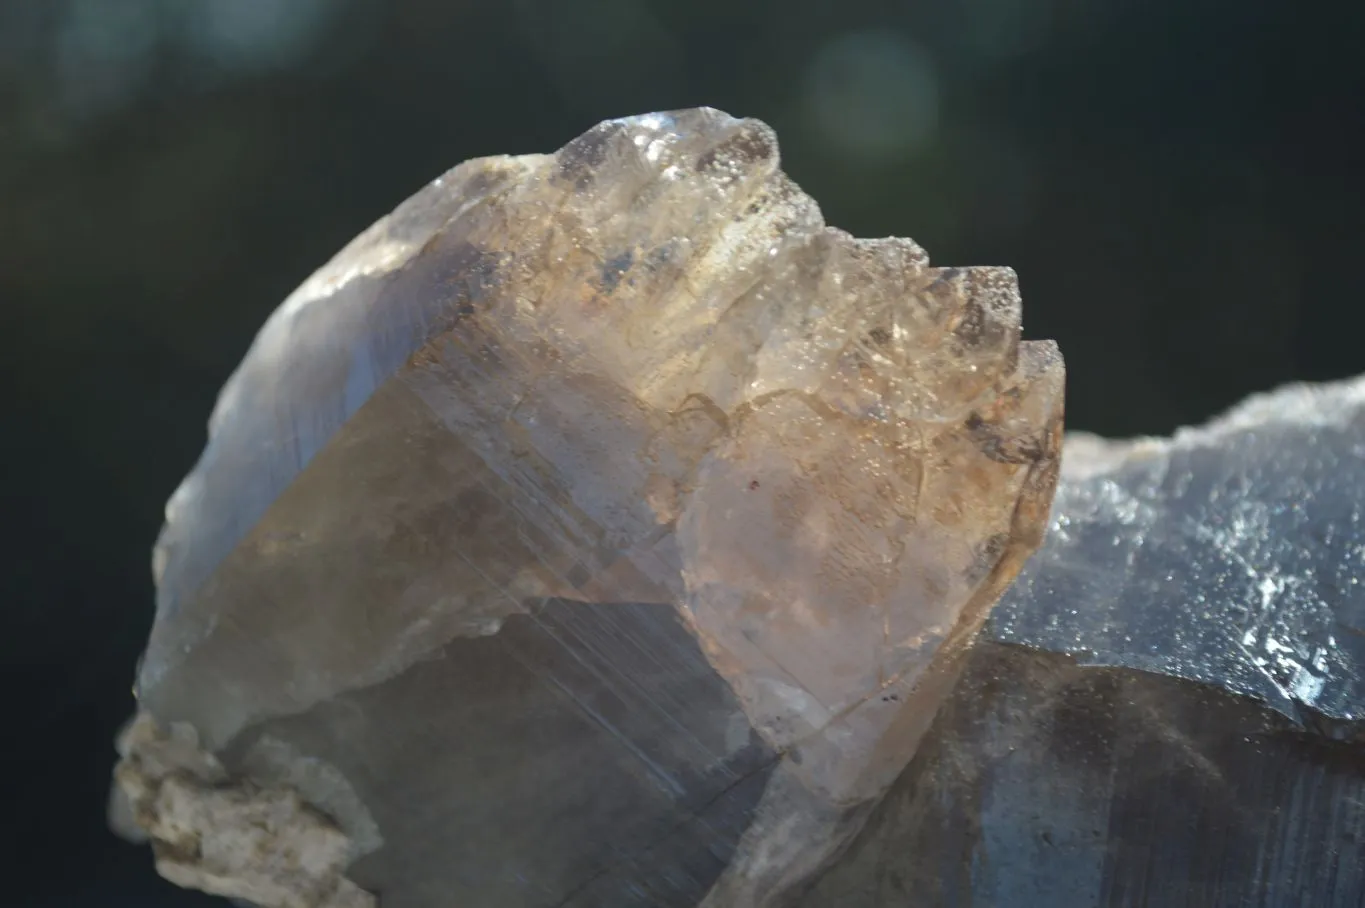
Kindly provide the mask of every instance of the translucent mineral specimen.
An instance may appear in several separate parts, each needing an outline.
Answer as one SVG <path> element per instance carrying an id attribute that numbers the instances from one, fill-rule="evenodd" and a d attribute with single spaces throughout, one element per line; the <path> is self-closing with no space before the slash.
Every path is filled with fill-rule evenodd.
<path id="1" fill-rule="evenodd" d="M 1252 397 L 1209 425 L 1184 429 L 1171 438 L 1109 441 L 1082 434 L 1067 438 L 1065 464 L 1046 546 L 994 614 L 991 635 L 1000 641 L 1071 654 L 1087 665 L 1128 667 L 1208 683 L 1260 700 L 1295 721 L 1314 716 L 1347 723 L 1365 719 L 1365 596 L 1360 589 L 1365 532 L 1361 493 L 1365 472 L 1365 378 L 1323 386 L 1300 385 Z"/>
<path id="2" fill-rule="evenodd" d="M 1365 905 L 1365 384 L 1359 378 L 1331 385 L 1291 387 L 1252 398 L 1217 420 L 1161 440 L 1107 441 L 1085 435 L 1068 436 L 1048 539 L 995 609 L 969 657 L 969 667 L 906 770 L 847 852 L 801 901 L 802 908 L 875 908 L 920 904 L 954 908 L 1049 908 L 1060 905 Z"/>
<path id="3" fill-rule="evenodd" d="M 243 792 L 290 792 L 347 836 L 348 878 L 391 908 L 435 906 L 748 906 L 779 901 L 830 859 L 909 760 L 993 602 L 1041 539 L 1057 474 L 1063 390 L 1062 360 L 1050 342 L 1021 343 L 1016 277 L 1006 268 L 935 268 L 910 240 L 859 240 L 823 224 L 817 205 L 779 171 L 776 138 L 766 125 L 704 109 L 604 122 L 553 155 L 471 160 L 434 181 L 356 240 L 291 296 L 270 319 L 218 402 L 203 459 L 172 498 L 155 558 L 159 609 L 137 684 L 147 723 L 183 729 Z M 157 844 L 163 824 L 142 800 L 138 818 Z"/>

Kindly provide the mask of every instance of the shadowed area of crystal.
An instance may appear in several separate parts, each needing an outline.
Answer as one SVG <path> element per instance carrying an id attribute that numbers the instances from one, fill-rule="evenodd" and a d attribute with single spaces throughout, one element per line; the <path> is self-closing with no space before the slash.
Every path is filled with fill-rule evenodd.
<path id="1" fill-rule="evenodd" d="M 798 904 L 800 908 L 901 908 L 924 905 L 940 908 L 1119 908 L 1153 904 L 1173 908 L 1299 908 L 1306 905 L 1352 908 L 1365 902 L 1365 748 L 1305 731 L 1269 707 L 1215 686 L 1128 668 L 1084 666 L 1061 654 L 981 640 L 973 649 L 968 669 L 906 772 L 884 798 L 854 844 Z"/>
<path id="2" fill-rule="evenodd" d="M 1064 372 L 1054 344 L 1021 341 L 1018 284 L 1009 268 L 936 268 L 911 240 L 860 240 L 824 225 L 818 207 L 780 171 L 776 138 L 764 124 L 703 109 L 604 122 L 552 155 L 468 161 L 431 184 L 340 253 L 274 314 L 220 397 L 203 458 L 171 500 L 155 558 L 159 608 L 137 685 L 149 720 L 185 728 L 242 783 L 299 795 L 348 835 L 352 877 L 391 908 L 433 906 L 768 905 L 799 889 L 850 836 L 914 753 L 991 606 L 1041 539 L 1057 475 Z"/>
<path id="3" fill-rule="evenodd" d="M 381 893 L 384 908 L 448 904 L 452 892 L 468 904 L 558 904 L 577 906 L 685 906 L 697 904 L 728 863 L 772 772 L 777 755 L 755 735 L 728 686 L 715 675 L 674 610 L 662 605 L 597 605 L 551 600 L 528 615 L 512 616 L 494 637 L 452 640 L 442 651 L 387 682 L 340 696 L 300 715 L 261 723 L 237 738 L 224 759 L 231 770 L 249 771 L 247 758 L 263 739 L 279 741 L 336 767 L 372 808 L 386 843 L 354 866 L 351 875 L 362 887 Z"/>

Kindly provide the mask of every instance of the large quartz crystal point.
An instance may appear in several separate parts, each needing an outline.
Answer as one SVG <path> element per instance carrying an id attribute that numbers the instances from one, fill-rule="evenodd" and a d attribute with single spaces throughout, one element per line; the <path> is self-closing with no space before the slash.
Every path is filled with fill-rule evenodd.
<path id="1" fill-rule="evenodd" d="M 221 394 L 203 458 L 172 498 L 155 556 L 158 614 L 137 682 L 143 713 L 123 739 L 117 817 L 150 835 L 163 871 L 178 881 L 270 906 L 349 905 L 377 895 L 385 908 L 772 905 L 797 890 L 836 853 L 911 757 L 992 603 L 1041 539 L 1057 475 L 1063 389 L 1062 360 L 1051 342 L 1020 343 L 1020 296 L 1009 268 L 934 268 L 911 240 L 860 240 L 824 225 L 817 205 L 779 170 L 776 138 L 765 124 L 702 109 L 604 122 L 553 155 L 473 160 L 446 173 L 358 238 L 281 305 Z"/>

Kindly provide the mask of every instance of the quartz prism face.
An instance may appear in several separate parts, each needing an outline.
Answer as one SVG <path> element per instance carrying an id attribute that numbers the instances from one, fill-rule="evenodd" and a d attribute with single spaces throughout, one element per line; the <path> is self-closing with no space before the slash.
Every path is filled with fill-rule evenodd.
<path id="1" fill-rule="evenodd" d="M 817 205 L 780 171 L 776 137 L 765 124 L 703 109 L 604 122 L 552 155 L 473 160 L 452 169 L 363 234 L 293 294 L 270 319 L 220 397 L 203 458 L 172 498 L 156 553 L 157 617 L 137 681 L 142 709 L 159 724 L 191 727 L 204 750 L 258 790 L 294 790 L 354 839 L 352 877 L 392 905 L 751 905 L 778 902 L 823 865 L 909 760 L 993 602 L 1041 540 L 1057 475 L 1063 400 L 1063 362 L 1051 342 L 1022 342 L 1018 283 L 1009 268 L 937 268 L 911 240 L 860 240 L 824 225 Z"/>

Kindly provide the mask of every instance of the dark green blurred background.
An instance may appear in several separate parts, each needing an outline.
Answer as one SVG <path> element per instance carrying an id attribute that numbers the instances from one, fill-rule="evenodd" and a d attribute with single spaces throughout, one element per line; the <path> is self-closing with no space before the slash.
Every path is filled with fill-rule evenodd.
<path id="1" fill-rule="evenodd" d="M 0 302 L 4 513 L 8 527 L 0 647 L 6 708 L 2 859 L 13 862 L 0 901 L 7 906 L 159 906 L 209 904 L 156 881 L 147 852 L 113 841 L 101 817 L 116 727 L 133 707 L 127 686 L 152 613 L 149 556 L 163 501 L 198 454 L 214 395 L 273 305 L 352 236 L 445 167 L 474 155 L 552 150 L 603 117 L 703 104 L 765 119 L 779 130 L 786 168 L 822 204 L 829 222 L 860 235 L 910 234 L 944 264 L 1012 264 L 1022 276 L 1029 336 L 1057 338 L 1070 364 L 1069 424 L 1109 434 L 1164 433 L 1282 381 L 1331 379 L 1365 371 L 1365 206 L 1365 4 L 1252 0 L 86 0 L 0 0 Z"/>

